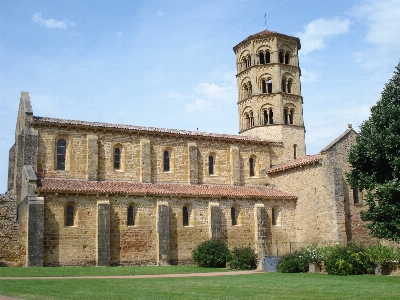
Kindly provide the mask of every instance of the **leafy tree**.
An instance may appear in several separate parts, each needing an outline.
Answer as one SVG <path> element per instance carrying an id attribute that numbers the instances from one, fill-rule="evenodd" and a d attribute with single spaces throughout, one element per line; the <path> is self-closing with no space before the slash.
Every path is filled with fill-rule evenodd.
<path id="1" fill-rule="evenodd" d="M 352 167 L 351 171 L 347 176 L 348 181 L 351 186 L 366 190 L 368 192 L 366 201 L 368 206 L 368 210 L 360 214 L 363 221 L 368 221 L 367 228 L 369 228 L 372 235 L 381 238 L 396 240 L 400 240 L 400 183 L 399 179 L 400 175 L 400 61 L 392 78 L 385 86 L 380 100 L 371 109 L 371 115 L 368 120 L 364 121 L 360 129 L 360 133 L 357 138 L 357 144 L 352 147 L 350 151 L 348 160 Z"/>

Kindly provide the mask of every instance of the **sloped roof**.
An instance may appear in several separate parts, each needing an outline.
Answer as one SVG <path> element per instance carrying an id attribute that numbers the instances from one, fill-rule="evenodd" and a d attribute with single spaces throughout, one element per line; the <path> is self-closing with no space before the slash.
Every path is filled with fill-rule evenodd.
<path id="1" fill-rule="evenodd" d="M 358 135 L 356 131 L 352 128 L 350 124 L 347 126 L 349 126 L 347 130 L 333 141 L 323 149 L 319 152 L 322 153 L 327 151 L 337 143 L 351 132 L 353 132 L 357 135 Z"/>
<path id="2" fill-rule="evenodd" d="M 312 164 L 319 162 L 322 158 L 322 154 L 316 154 L 314 155 L 309 155 L 305 157 L 298 159 L 293 160 L 273 167 L 267 170 L 267 174 L 283 171 L 294 168 L 307 165 Z"/>
<path id="3" fill-rule="evenodd" d="M 64 179 L 58 179 L 44 178 L 39 180 L 37 192 L 54 192 L 77 193 L 84 193 L 95 194 L 99 193 L 116 194 L 143 195 L 165 196 L 218 197 L 249 198 L 278 199 L 289 199 L 293 200 L 298 199 L 294 195 L 269 186 L 241 186 L 219 185 L 205 185 L 201 184 L 197 185 L 187 184 L 159 183 L 145 183 L 122 181 L 95 181 Z"/>
<path id="4" fill-rule="evenodd" d="M 135 131 L 149 133 L 156 133 L 176 135 L 182 135 L 195 137 L 214 138 L 230 140 L 241 141 L 245 141 L 269 144 L 273 144 L 282 145 L 282 142 L 270 140 L 257 139 L 245 136 L 227 134 L 207 133 L 208 132 L 191 131 L 172 129 L 149 127 L 138 126 L 119 124 L 106 123 L 100 122 L 94 122 L 75 120 L 53 118 L 34 116 L 34 124 L 47 124 L 81 126 L 86 127 L 115 129 L 119 129 L 131 131 Z"/>

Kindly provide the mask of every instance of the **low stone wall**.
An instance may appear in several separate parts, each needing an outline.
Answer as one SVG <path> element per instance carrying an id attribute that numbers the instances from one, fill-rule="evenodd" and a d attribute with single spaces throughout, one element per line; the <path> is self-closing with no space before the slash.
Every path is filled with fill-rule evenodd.
<path id="1" fill-rule="evenodd" d="M 0 194 L 0 262 L 0 266 L 21 266 L 24 264 L 25 252 L 25 248 L 20 246 L 18 227 L 17 216 L 17 211 L 16 196 L 11 194 Z"/>

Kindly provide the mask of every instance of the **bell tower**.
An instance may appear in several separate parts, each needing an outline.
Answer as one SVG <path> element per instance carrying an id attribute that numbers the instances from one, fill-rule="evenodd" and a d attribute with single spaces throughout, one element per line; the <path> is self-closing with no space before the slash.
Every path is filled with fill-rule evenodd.
<path id="1" fill-rule="evenodd" d="M 302 107 L 303 101 L 301 94 L 300 78 L 301 72 L 298 59 L 298 51 L 301 47 L 299 38 L 289 36 L 268 30 L 264 30 L 245 39 L 233 48 L 236 55 L 238 96 L 239 134 L 255 138 L 278 141 L 283 141 L 282 162 L 305 156 L 305 129 L 303 119 L 303 111 Z"/>

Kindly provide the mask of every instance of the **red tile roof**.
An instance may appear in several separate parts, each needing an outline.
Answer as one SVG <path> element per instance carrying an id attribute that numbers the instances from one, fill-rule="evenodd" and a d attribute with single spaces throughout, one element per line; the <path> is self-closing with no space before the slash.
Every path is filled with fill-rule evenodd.
<path id="1" fill-rule="evenodd" d="M 225 134 L 210 133 L 195 131 L 191 131 L 172 129 L 149 127 L 136 126 L 130 125 L 116 124 L 97 122 L 92 122 L 76 120 L 71 120 L 54 118 L 42 117 L 34 116 L 34 124 L 47 124 L 79 126 L 87 127 L 100 128 L 119 129 L 133 131 L 143 132 L 150 133 L 148 132 L 165 134 L 180 135 L 191 136 L 195 137 L 214 138 L 239 141 L 245 141 L 261 143 L 282 145 L 282 142 L 270 140 L 257 139 L 245 136 Z"/>
<path id="2" fill-rule="evenodd" d="M 294 168 L 311 164 L 315 163 L 320 162 L 322 158 L 322 154 L 317 154 L 313 155 L 310 155 L 303 158 L 298 159 L 287 162 L 273 167 L 269 169 L 268 169 L 266 173 L 273 173 L 283 171 L 285 170 Z"/>
<path id="3" fill-rule="evenodd" d="M 87 193 L 92 194 L 102 193 L 115 194 L 144 195 L 164 196 L 217 197 L 251 198 L 284 199 L 297 199 L 296 196 L 269 186 L 240 186 L 218 185 L 205 185 L 201 184 L 197 185 L 185 184 L 159 183 L 145 183 L 121 181 L 95 181 L 64 179 L 58 179 L 44 178 L 39 181 L 37 192 Z"/>

